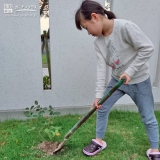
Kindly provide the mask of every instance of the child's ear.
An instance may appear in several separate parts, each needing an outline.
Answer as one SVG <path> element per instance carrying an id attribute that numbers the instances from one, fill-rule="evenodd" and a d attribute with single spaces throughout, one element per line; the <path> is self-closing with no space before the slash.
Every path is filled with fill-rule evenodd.
<path id="1" fill-rule="evenodd" d="M 94 20 L 98 21 L 99 17 L 98 18 L 98 14 L 94 13 L 91 14 L 91 19 Z"/>

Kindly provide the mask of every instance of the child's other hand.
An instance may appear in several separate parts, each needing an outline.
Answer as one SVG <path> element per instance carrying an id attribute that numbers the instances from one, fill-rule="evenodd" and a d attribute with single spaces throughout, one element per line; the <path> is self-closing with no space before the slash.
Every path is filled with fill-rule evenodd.
<path id="1" fill-rule="evenodd" d="M 124 72 L 120 77 L 120 79 L 125 78 L 127 80 L 123 83 L 125 84 L 128 84 L 129 83 L 131 79 L 129 75 L 128 74 Z"/>
<path id="2" fill-rule="evenodd" d="M 98 100 L 99 102 L 100 98 L 96 98 L 92 106 L 91 107 L 91 108 L 95 106 L 97 107 L 97 110 L 101 108 L 101 105 L 98 105 Z"/>

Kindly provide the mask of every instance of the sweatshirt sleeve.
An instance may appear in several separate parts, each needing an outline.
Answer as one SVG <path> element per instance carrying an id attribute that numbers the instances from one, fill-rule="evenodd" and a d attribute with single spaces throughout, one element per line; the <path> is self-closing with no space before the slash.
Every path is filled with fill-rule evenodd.
<path id="1" fill-rule="evenodd" d="M 125 71 L 131 78 L 135 73 L 139 71 L 144 64 L 148 61 L 152 54 L 152 52 L 154 49 L 154 47 L 152 43 L 147 37 L 140 29 L 138 26 L 130 21 L 129 21 L 125 24 L 124 33 L 124 34 L 126 42 L 133 46 L 137 51 L 137 55 L 135 59 L 129 66 Z"/>
<path id="2" fill-rule="evenodd" d="M 97 56 L 97 76 L 96 83 L 95 94 L 95 98 L 102 98 L 102 97 L 104 94 L 106 79 L 106 68 L 107 66 L 104 58 L 96 45 L 95 43 L 95 48 Z"/>

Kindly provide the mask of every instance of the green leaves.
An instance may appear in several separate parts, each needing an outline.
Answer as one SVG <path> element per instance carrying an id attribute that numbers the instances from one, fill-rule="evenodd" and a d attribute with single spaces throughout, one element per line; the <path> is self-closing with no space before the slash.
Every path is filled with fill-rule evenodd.
<path id="1" fill-rule="evenodd" d="M 33 110 L 34 108 L 34 106 L 32 106 L 31 105 L 30 110 Z"/>
<path id="2" fill-rule="evenodd" d="M 59 129 L 60 131 L 61 127 L 50 126 L 43 131 L 46 133 L 50 140 L 53 140 L 55 136 L 60 136 Z"/>
<path id="3" fill-rule="evenodd" d="M 44 131 L 44 132 L 49 133 L 49 129 L 47 127 Z"/>
<path id="4" fill-rule="evenodd" d="M 28 118 L 30 118 L 43 117 L 46 111 L 48 111 L 49 115 L 51 116 L 56 115 L 60 115 L 60 112 L 55 112 L 53 111 L 54 109 L 50 104 L 49 108 L 45 107 L 43 108 L 39 105 L 38 105 L 38 101 L 35 101 L 35 103 L 37 106 L 34 106 L 34 105 L 29 108 L 30 107 L 25 108 L 24 115 Z"/>
<path id="5" fill-rule="evenodd" d="M 46 89 L 50 89 L 51 87 L 50 77 L 48 76 L 44 76 L 43 79 L 43 88 Z"/>
<path id="6" fill-rule="evenodd" d="M 53 118 L 51 117 L 55 116 L 60 115 L 60 112 L 54 112 L 54 108 L 50 105 L 47 109 L 47 107 L 43 108 L 38 104 L 38 101 L 35 101 L 35 107 L 34 105 L 29 108 L 30 107 L 25 108 L 24 114 L 27 118 L 29 121 L 29 119 L 33 119 L 35 124 L 32 128 L 27 130 L 27 132 L 31 132 L 35 130 L 39 130 L 39 132 L 40 136 L 44 139 L 42 134 L 48 135 L 47 136 L 50 140 L 54 140 L 52 139 L 56 137 L 54 136 L 60 136 L 59 129 L 60 131 L 61 127 L 53 126 Z M 43 123 L 43 125 L 39 124 L 42 123 Z M 47 115 L 48 113 L 48 117 Z M 42 127 L 39 127 L 40 126 Z M 40 132 L 41 131 L 43 132 Z"/>

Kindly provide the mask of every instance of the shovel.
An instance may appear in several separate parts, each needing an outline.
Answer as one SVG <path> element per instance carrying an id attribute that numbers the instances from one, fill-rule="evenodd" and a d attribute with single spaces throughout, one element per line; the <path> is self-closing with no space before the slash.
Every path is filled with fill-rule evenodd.
<path id="1" fill-rule="evenodd" d="M 64 140 L 60 143 L 59 144 L 56 149 L 55 149 L 53 153 L 55 153 L 59 151 L 64 145 L 65 143 L 70 137 L 83 123 L 96 111 L 97 107 L 95 105 L 91 110 L 76 123 L 69 132 L 65 135 Z M 124 78 L 123 78 L 117 82 L 113 87 L 112 89 L 111 89 L 99 100 L 98 105 L 102 105 L 117 89 L 124 83 L 126 79 Z"/>

